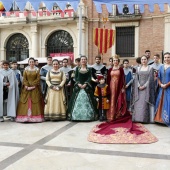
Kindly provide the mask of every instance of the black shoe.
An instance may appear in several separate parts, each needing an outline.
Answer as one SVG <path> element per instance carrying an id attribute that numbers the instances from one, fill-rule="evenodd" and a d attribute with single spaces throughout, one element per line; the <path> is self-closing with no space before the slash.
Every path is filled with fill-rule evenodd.
<path id="1" fill-rule="evenodd" d="M 2 117 L 0 117 L 0 122 L 4 122 L 4 118 Z"/>
<path id="2" fill-rule="evenodd" d="M 15 118 L 14 117 L 10 117 L 10 121 L 13 122 L 15 121 Z"/>

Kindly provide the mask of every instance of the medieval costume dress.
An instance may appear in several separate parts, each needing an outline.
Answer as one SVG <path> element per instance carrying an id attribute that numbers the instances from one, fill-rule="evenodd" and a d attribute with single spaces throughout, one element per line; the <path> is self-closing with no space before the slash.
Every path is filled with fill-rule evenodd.
<path id="1" fill-rule="evenodd" d="M 92 87 L 90 83 L 91 81 L 91 69 L 89 68 L 88 67 L 86 71 L 82 71 L 80 66 L 76 68 L 75 77 L 75 83 L 72 96 L 70 102 L 69 101 L 68 114 L 68 118 L 69 120 L 78 121 L 90 121 L 97 120 L 97 103 L 94 97 Z M 78 86 L 79 82 L 81 84 L 86 84 L 86 88 L 82 89 Z"/>
<path id="2" fill-rule="evenodd" d="M 129 110 L 130 105 L 131 95 L 131 87 L 133 80 L 133 74 L 131 69 L 129 68 L 124 68 L 125 80 L 126 86 L 129 86 L 125 89 L 126 91 L 126 97 L 127 107 Z"/>
<path id="3" fill-rule="evenodd" d="M 17 113 L 16 122 L 40 122 L 44 121 L 44 111 L 42 93 L 41 95 L 40 78 L 39 69 L 36 67 L 33 68 L 35 69 L 31 69 L 29 66 L 25 68 L 23 75 L 23 80 L 21 94 L 20 99 L 18 104 Z M 30 87 L 35 86 L 35 89 L 31 90 L 26 89 L 25 86 Z"/>
<path id="4" fill-rule="evenodd" d="M 132 102 L 133 120 L 134 122 L 153 123 L 154 121 L 154 112 L 155 96 L 155 92 L 154 75 L 154 71 L 152 67 L 150 66 L 148 66 L 148 70 L 144 71 L 141 71 L 141 67 L 138 67 L 137 71 L 136 69 L 136 73 L 133 85 L 132 92 L 133 97 L 132 98 Z M 139 86 L 145 86 L 145 89 L 141 90 L 139 90 Z"/>
<path id="5" fill-rule="evenodd" d="M 99 111 L 99 120 L 102 121 L 106 120 L 106 112 L 109 108 L 109 103 L 106 101 L 109 100 L 110 93 L 110 89 L 108 85 L 105 83 L 103 84 L 98 84 L 95 89 L 94 95 L 98 100 L 98 105 L 97 107 Z"/>
<path id="6" fill-rule="evenodd" d="M 41 77 L 40 76 L 41 82 L 41 87 L 44 98 L 46 93 L 47 88 L 46 79 L 47 72 L 52 69 L 52 66 L 48 65 L 46 65 L 42 67 L 40 71 L 40 75 Z"/>
<path id="7" fill-rule="evenodd" d="M 44 114 L 45 120 L 65 120 L 66 118 L 66 103 L 64 91 L 64 85 L 66 81 L 66 77 L 64 73 L 59 69 L 57 72 L 56 70 L 56 72 L 52 70 L 48 72 L 46 78 L 46 82 L 48 86 L 47 93 L 45 99 L 45 109 Z M 59 89 L 60 90 L 56 90 L 58 91 L 53 90 L 53 87 L 58 87 Z"/>
<path id="8" fill-rule="evenodd" d="M 123 88 L 124 90 L 125 84 L 124 73 L 123 68 L 115 69 L 110 68 L 108 72 L 107 83 L 109 85 L 111 93 L 110 102 L 110 107 L 108 111 L 107 112 L 107 120 L 110 121 L 111 121 L 123 116 L 126 112 L 126 97 L 124 92 L 122 93 Z"/>
<path id="9" fill-rule="evenodd" d="M 126 102 L 126 98 L 124 89 L 125 85 L 125 80 L 123 68 L 115 69 L 113 71 L 112 67 L 110 70 L 109 68 L 108 74 L 107 81 L 110 88 L 110 108 L 107 113 L 107 117 L 108 121 L 97 125 L 93 128 L 88 136 L 88 141 L 98 143 L 148 143 L 152 143 L 157 141 L 158 139 L 149 132 L 142 124 L 138 123 L 133 123 L 132 121 L 132 117 L 129 111 L 127 111 Z"/>
<path id="10" fill-rule="evenodd" d="M 159 85 L 162 84 L 167 84 L 167 88 L 165 89 L 164 89 L 161 87 L 159 87 L 159 91 L 158 96 L 156 101 L 155 110 L 155 122 L 163 123 L 167 125 L 168 126 L 170 126 L 170 68 L 169 66 L 166 70 L 164 67 L 164 65 L 163 64 L 160 68 L 158 75 Z"/>
<path id="11" fill-rule="evenodd" d="M 160 67 L 164 64 L 161 63 L 154 63 L 150 66 L 153 67 L 154 71 L 154 76 L 155 90 L 155 101 L 156 101 L 158 93 L 159 88 L 158 81 L 158 75 Z"/>
<path id="12" fill-rule="evenodd" d="M 16 111 L 19 98 L 19 96 L 18 83 L 16 77 L 14 73 L 11 69 L 5 70 L 6 69 L 1 69 L 0 72 L 0 90 L 1 94 L 0 99 L 0 117 L 7 116 L 14 118 L 16 117 Z M 10 83 L 10 86 L 8 87 L 4 84 L 9 83 Z"/>
<path id="13" fill-rule="evenodd" d="M 95 82 L 95 80 L 96 80 L 98 75 L 103 75 L 105 77 L 107 73 L 107 70 L 105 65 L 101 64 L 94 63 L 96 64 L 92 65 L 92 84 L 93 90 L 94 90 L 98 83 Z"/>
<path id="14" fill-rule="evenodd" d="M 16 76 L 18 82 L 19 92 L 20 92 L 22 84 L 23 78 L 20 70 L 16 69 L 12 69 Z"/>

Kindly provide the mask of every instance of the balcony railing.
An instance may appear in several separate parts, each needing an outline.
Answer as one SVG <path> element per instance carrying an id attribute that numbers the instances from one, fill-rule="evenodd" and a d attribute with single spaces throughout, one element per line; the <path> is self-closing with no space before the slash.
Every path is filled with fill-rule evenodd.
<path id="1" fill-rule="evenodd" d="M 75 13 L 73 9 L 68 9 L 63 11 L 61 10 L 54 10 L 50 11 L 46 10 L 36 11 L 14 11 L 4 12 L 0 12 L 0 19 L 1 23 L 4 19 L 4 21 L 12 20 L 10 19 L 15 20 L 16 17 L 17 20 L 21 19 L 21 20 L 25 18 L 35 18 L 40 19 L 45 18 L 43 19 L 47 18 L 46 19 L 50 17 L 50 18 L 53 17 L 62 18 L 60 19 L 65 18 L 71 18 L 75 16 Z"/>

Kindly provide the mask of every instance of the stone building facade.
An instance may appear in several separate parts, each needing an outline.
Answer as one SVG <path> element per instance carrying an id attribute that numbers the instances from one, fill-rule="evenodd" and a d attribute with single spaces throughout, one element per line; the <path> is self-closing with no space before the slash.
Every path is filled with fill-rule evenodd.
<path id="1" fill-rule="evenodd" d="M 119 55 L 121 59 L 128 58 L 133 63 L 135 62 L 135 58 L 143 54 L 146 49 L 150 50 L 152 55 L 156 53 L 161 55 L 163 51 L 170 51 L 170 11 L 169 4 L 164 4 L 164 11 L 160 11 L 159 6 L 155 4 L 153 12 L 150 12 L 148 5 L 145 5 L 143 13 L 138 12 L 134 14 L 123 15 L 121 11 L 117 12 L 117 8 L 114 4 L 112 13 L 108 12 L 106 5 L 102 5 L 102 13 L 98 13 L 95 5 L 92 0 L 82 0 L 81 4 L 82 12 L 81 44 L 80 42 L 79 33 L 79 6 L 75 12 L 71 6 L 67 6 L 63 12 L 57 6 L 51 11 L 46 10 L 45 6 L 41 5 L 39 11 L 35 12 L 30 8 L 25 11 L 15 11 L 3 13 L 0 14 L 0 60 L 7 59 L 11 60 L 14 59 L 22 60 L 28 57 L 46 57 L 51 54 L 72 53 L 75 60 L 79 55 L 80 43 L 81 45 L 81 54 L 87 56 L 89 64 L 94 64 L 95 56 L 99 54 L 98 49 L 93 42 L 93 28 L 103 28 L 103 17 L 108 18 L 108 20 L 105 25 L 106 28 L 114 29 L 116 33 L 115 36 L 115 42 L 112 48 L 108 49 L 107 53 L 103 55 L 103 62 L 108 64 L 108 59 L 116 54 L 120 50 L 124 51 L 126 44 L 119 44 L 118 30 L 127 32 L 125 28 L 132 28 L 132 37 L 129 39 L 133 40 L 131 49 L 131 53 L 128 57 L 124 52 L 123 56 Z M 57 52 L 55 49 L 56 44 L 60 47 Z M 121 42 L 125 42 L 123 38 Z M 11 40 L 16 39 L 14 42 Z M 69 39 L 72 39 L 71 43 Z M 59 35 L 63 34 L 63 36 Z"/>

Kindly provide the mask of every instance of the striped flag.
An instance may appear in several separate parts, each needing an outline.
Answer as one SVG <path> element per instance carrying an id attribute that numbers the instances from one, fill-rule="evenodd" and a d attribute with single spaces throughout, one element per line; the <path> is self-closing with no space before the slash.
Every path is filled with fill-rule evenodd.
<path id="1" fill-rule="evenodd" d="M 93 31 L 93 39 L 94 43 L 99 49 L 100 54 L 103 54 L 107 52 L 107 49 L 111 48 L 114 43 L 114 30 L 110 29 L 100 28 L 94 28 Z"/>

